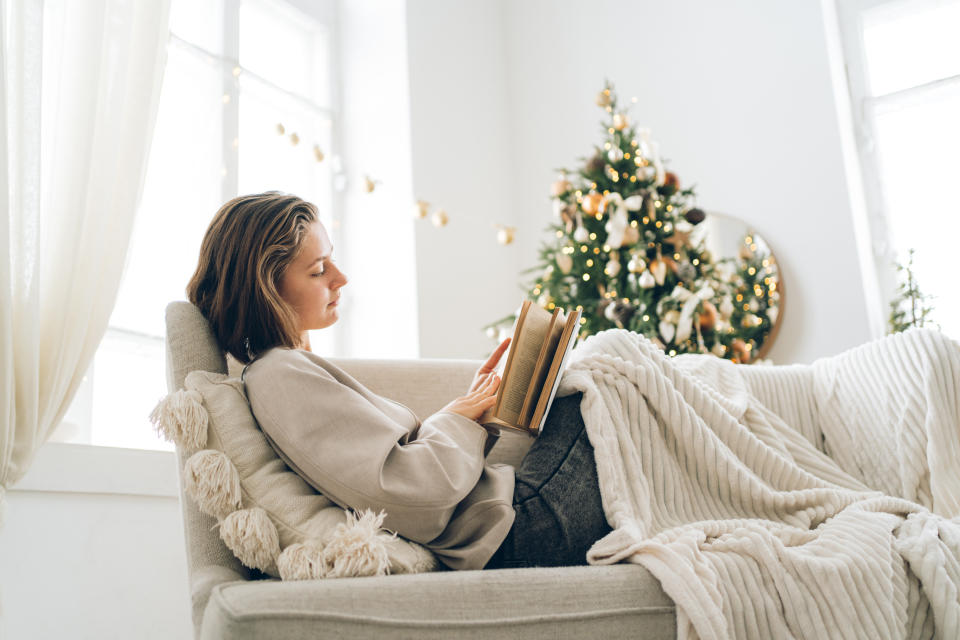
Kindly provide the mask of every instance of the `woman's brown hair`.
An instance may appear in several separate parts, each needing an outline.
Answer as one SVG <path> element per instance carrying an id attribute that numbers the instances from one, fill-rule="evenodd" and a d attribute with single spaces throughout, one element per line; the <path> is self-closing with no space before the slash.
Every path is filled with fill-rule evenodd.
<path id="1" fill-rule="evenodd" d="M 186 289 L 187 297 L 206 317 L 221 348 L 243 363 L 249 362 L 264 351 L 277 346 L 297 348 L 300 342 L 296 313 L 281 297 L 279 291 L 280 281 L 288 265 L 297 257 L 310 224 L 319 219 L 316 206 L 295 196 L 276 192 L 236 197 L 223 205 L 213 218 L 202 241 L 197 268 Z"/>

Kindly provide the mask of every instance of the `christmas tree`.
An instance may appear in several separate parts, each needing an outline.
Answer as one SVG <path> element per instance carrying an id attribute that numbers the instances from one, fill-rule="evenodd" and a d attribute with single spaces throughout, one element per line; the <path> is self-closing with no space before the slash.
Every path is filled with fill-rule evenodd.
<path id="1" fill-rule="evenodd" d="M 703 234 L 695 232 L 707 215 L 696 206 L 693 187 L 682 188 L 678 176 L 669 171 L 649 130 L 634 127 L 609 83 L 597 96 L 596 104 L 604 110 L 603 141 L 576 171 L 563 170 L 551 190 L 555 219 L 547 229 L 551 239 L 539 249 L 539 264 L 523 272 L 540 274 L 525 287 L 527 298 L 546 308 L 582 309 L 581 338 L 611 328 L 628 329 L 645 335 L 672 355 L 683 353 L 711 353 L 740 362 L 751 362 L 776 322 L 780 299 L 778 269 L 772 255 L 749 236 L 744 238 L 738 257 L 715 259 L 705 247 Z M 513 322 L 514 315 L 487 325 L 489 336 Z"/>
<path id="2" fill-rule="evenodd" d="M 918 285 L 913 269 L 914 248 L 908 251 L 908 261 L 906 265 L 897 263 L 896 267 L 900 280 L 893 299 L 890 304 L 891 312 L 888 321 L 888 333 L 898 333 L 912 327 L 923 327 L 929 325 L 935 326 L 928 318 L 934 309 L 928 303 L 932 296 L 922 293 Z"/>

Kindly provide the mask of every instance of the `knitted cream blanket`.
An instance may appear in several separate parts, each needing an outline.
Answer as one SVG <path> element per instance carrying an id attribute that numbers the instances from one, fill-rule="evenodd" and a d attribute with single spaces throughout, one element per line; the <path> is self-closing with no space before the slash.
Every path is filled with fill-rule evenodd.
<path id="1" fill-rule="evenodd" d="M 590 564 L 633 562 L 648 568 L 675 602 L 679 638 L 960 638 L 960 348 L 936 332 L 914 331 L 884 339 L 804 367 L 741 367 L 714 357 L 686 356 L 670 359 L 641 335 L 612 329 L 590 337 L 575 349 L 558 395 L 582 391 L 581 411 L 595 454 L 604 509 L 613 531 L 589 550 Z"/>

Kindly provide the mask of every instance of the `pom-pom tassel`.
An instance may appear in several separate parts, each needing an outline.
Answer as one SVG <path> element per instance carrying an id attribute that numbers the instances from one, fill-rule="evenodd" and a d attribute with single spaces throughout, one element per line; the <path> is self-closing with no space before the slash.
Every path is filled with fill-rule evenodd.
<path id="1" fill-rule="evenodd" d="M 166 396 L 154 408 L 149 417 L 159 435 L 181 447 L 190 450 L 200 449 L 206 444 L 207 438 L 208 414 L 202 403 L 202 396 L 198 391 L 181 389 Z"/>
<path id="2" fill-rule="evenodd" d="M 282 580 L 315 580 L 325 578 L 326 566 L 323 560 L 323 546 L 315 541 L 306 543 L 293 543 L 283 550 L 277 559 L 277 568 Z"/>
<path id="3" fill-rule="evenodd" d="M 199 509 L 206 514 L 219 518 L 223 518 L 241 507 L 241 490 L 239 473 L 229 458 L 222 452 L 215 450 L 201 450 L 190 457 L 185 464 L 183 474 L 184 490 L 196 503 Z"/>
<path id="4" fill-rule="evenodd" d="M 219 535 L 226 545 L 244 565 L 276 576 L 276 560 L 280 554 L 279 537 L 276 527 L 262 508 L 254 508 L 235 511 L 222 520 Z"/>
<path id="5" fill-rule="evenodd" d="M 347 511 L 347 522 L 338 525 L 331 539 L 323 549 L 322 558 L 326 566 L 325 577 L 331 578 L 357 576 L 379 576 L 388 574 L 390 570 L 390 561 L 386 544 L 394 536 L 379 531 L 386 514 L 382 511 L 375 515 L 371 510 L 366 510 L 359 516 Z"/>

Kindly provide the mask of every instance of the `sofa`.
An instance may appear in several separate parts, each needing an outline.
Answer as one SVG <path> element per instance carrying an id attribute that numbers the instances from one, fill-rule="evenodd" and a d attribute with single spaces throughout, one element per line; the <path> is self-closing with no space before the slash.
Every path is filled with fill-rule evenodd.
<path id="1" fill-rule="evenodd" d="M 590 638 L 629 637 L 656 640 L 676 637 L 675 606 L 646 568 L 635 565 L 594 566 L 467 571 L 282 582 L 243 566 L 220 540 L 213 517 L 203 514 L 184 492 L 182 481 L 180 491 L 188 566 L 189 585 L 195 636 L 207 640 L 233 638 L 378 638 Z M 374 391 L 409 406 L 421 419 L 432 414 L 465 391 L 481 361 L 455 360 L 329 359 Z M 188 302 L 172 302 L 166 309 L 167 384 L 170 392 L 182 389 L 187 373 L 198 370 L 239 375 L 239 365 L 220 350 L 203 315 Z M 517 463 L 531 442 L 524 434 L 504 434 L 490 454 L 491 462 Z M 177 457 L 181 470 L 186 456 L 178 447 Z"/>

